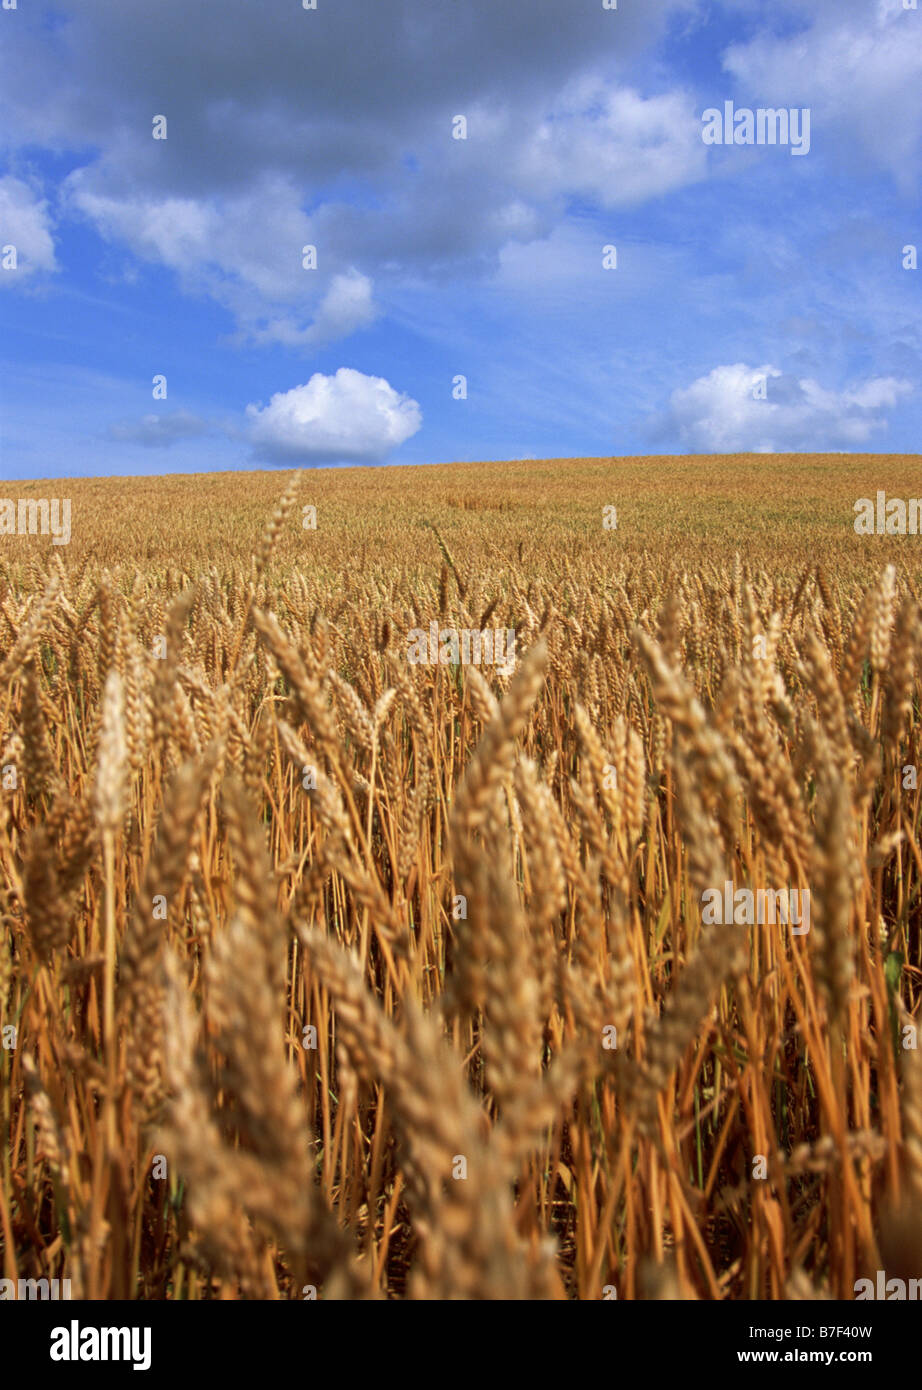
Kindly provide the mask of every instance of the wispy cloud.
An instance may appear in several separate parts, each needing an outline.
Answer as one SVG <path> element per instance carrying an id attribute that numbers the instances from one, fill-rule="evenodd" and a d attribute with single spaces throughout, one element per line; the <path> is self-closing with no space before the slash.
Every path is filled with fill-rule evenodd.
<path id="1" fill-rule="evenodd" d="M 189 412 L 175 411 L 161 415 L 149 413 L 137 420 L 127 420 L 113 423 L 108 430 L 109 438 L 116 441 L 137 443 L 150 448 L 167 448 L 179 441 L 194 438 L 220 431 L 219 427 Z"/>
<path id="2" fill-rule="evenodd" d="M 13 289 L 43 272 L 54 272 L 57 268 L 49 204 L 33 184 L 11 176 L 0 178 L 0 241 L 4 249 L 4 260 L 9 262 L 0 273 L 0 288 Z"/>

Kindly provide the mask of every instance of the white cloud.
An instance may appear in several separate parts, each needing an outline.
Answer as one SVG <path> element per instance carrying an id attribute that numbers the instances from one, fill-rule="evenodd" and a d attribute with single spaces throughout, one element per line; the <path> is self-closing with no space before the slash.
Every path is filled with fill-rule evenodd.
<path id="1" fill-rule="evenodd" d="M 372 281 L 352 267 L 347 273 L 334 276 L 329 288 L 317 310 L 312 324 L 303 329 L 290 315 L 271 320 L 266 327 L 254 330 L 252 336 L 256 343 L 278 342 L 291 347 L 301 346 L 318 347 L 341 339 L 372 324 L 380 313 L 374 302 Z"/>
<path id="2" fill-rule="evenodd" d="M 220 219 L 216 208 L 191 198 L 168 198 L 159 200 L 142 196 L 111 197 L 92 188 L 91 169 L 81 169 L 69 176 L 64 185 L 64 199 L 67 207 L 84 214 L 95 223 L 101 235 L 110 241 L 123 240 L 140 256 L 151 261 L 158 261 L 180 272 L 187 272 L 199 265 L 219 257 Z"/>
<path id="3" fill-rule="evenodd" d="M 879 0 L 874 8 L 841 3 L 819 8 L 814 1 L 800 11 L 809 18 L 809 26 L 787 37 L 763 33 L 747 43 L 731 45 L 723 56 L 724 67 L 755 102 L 764 98 L 774 105 L 791 104 L 812 108 L 815 146 L 830 154 L 842 149 L 851 173 L 857 151 L 872 165 L 888 170 L 904 193 L 914 193 L 922 168 L 922 110 L 918 98 L 922 74 L 922 11 L 905 11 L 900 0 Z"/>
<path id="4" fill-rule="evenodd" d="M 57 269 L 48 206 L 31 185 L 12 176 L 0 177 L 0 246 L 15 246 L 17 262 L 16 270 L 0 270 L 0 287 L 14 287 L 22 282 L 22 278 L 44 271 L 50 272 Z"/>
<path id="5" fill-rule="evenodd" d="M 315 373 L 306 384 L 272 396 L 268 406 L 247 405 L 247 415 L 250 421 L 250 439 L 257 453 L 268 458 L 312 462 L 377 462 L 418 431 L 423 420 L 418 402 L 394 390 L 385 379 L 364 374 L 354 369 L 341 367 L 333 376 Z"/>
<path id="6" fill-rule="evenodd" d="M 72 173 L 65 185 L 66 205 L 91 219 L 106 239 L 123 243 L 143 259 L 175 269 L 187 290 L 208 294 L 232 312 L 240 327 L 240 339 L 263 343 L 279 342 L 294 347 L 320 347 L 370 325 L 378 316 L 371 279 L 352 267 L 338 272 L 328 247 L 330 238 L 301 208 L 302 196 L 285 176 L 264 175 L 248 190 L 210 199 L 147 196 L 99 191 L 106 179 L 90 167 Z M 305 270 L 301 259 L 304 245 L 318 245 L 318 270 Z M 316 299 L 314 312 L 301 306 Z"/>
<path id="7" fill-rule="evenodd" d="M 592 77 L 572 83 L 520 153 L 518 172 L 521 183 L 540 196 L 575 194 L 593 199 L 603 208 L 633 205 L 704 177 L 707 165 L 694 99 L 678 91 L 646 98 L 631 88 L 615 88 Z"/>
<path id="8" fill-rule="evenodd" d="M 909 382 L 893 378 L 874 378 L 838 391 L 826 389 L 810 378 L 796 378 L 769 364 L 758 367 L 738 363 L 717 367 L 688 386 L 672 393 L 665 430 L 677 433 L 689 450 L 715 453 L 806 451 L 857 447 L 888 424 L 879 411 L 894 406 L 913 389 Z"/>

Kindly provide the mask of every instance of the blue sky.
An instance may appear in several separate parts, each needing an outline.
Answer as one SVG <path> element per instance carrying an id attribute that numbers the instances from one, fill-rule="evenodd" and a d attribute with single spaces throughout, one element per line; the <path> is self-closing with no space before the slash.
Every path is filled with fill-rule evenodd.
<path id="1" fill-rule="evenodd" d="M 904 267 L 904 246 L 922 246 L 922 12 L 899 0 L 620 0 L 616 11 L 595 0 L 321 0 L 313 11 L 294 0 L 161 0 L 145 7 L 118 0 L 14 0 L 0 14 L 0 476 L 9 479 L 358 463 L 410 463 L 559 456 L 802 450 L 921 451 L 921 272 Z M 809 111 L 810 147 L 801 155 L 784 145 L 705 144 L 705 111 L 742 108 Z M 303 267 L 303 246 L 317 246 L 317 269 Z M 616 247 L 617 268 L 603 268 L 603 246 Z M 166 117 L 166 140 L 152 138 L 156 116 Z M 166 399 L 153 397 L 157 376 L 166 377 Z M 464 115 L 467 139 L 452 138 Z M 467 399 L 452 394 L 463 374 Z"/>

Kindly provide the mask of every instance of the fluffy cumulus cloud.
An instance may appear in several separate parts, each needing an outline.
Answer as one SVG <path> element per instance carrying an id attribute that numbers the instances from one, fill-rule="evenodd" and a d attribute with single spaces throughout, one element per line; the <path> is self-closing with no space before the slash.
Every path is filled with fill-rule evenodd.
<path id="1" fill-rule="evenodd" d="M 753 366 L 740 363 L 718 366 L 688 386 L 672 393 L 665 432 L 678 435 L 684 446 L 693 451 L 721 453 L 799 451 L 822 451 L 828 449 L 851 449 L 866 443 L 877 432 L 887 427 L 885 412 L 913 390 L 909 382 L 894 378 L 873 378 L 838 391 L 827 390 L 814 380 L 787 375 L 773 365 Z"/>
<path id="2" fill-rule="evenodd" d="M 418 431 L 423 420 L 418 402 L 397 391 L 384 379 L 342 367 L 334 375 L 314 374 L 306 384 L 272 396 L 268 406 L 248 405 L 249 438 L 257 455 L 266 459 L 314 464 L 343 462 L 374 463 L 382 461 L 389 453 Z"/>
<path id="3" fill-rule="evenodd" d="M 57 267 L 48 204 L 31 184 L 11 176 L 0 178 L 0 245 L 15 248 L 16 267 L 0 270 L 0 287 L 9 288 L 38 273 L 54 271 Z"/>

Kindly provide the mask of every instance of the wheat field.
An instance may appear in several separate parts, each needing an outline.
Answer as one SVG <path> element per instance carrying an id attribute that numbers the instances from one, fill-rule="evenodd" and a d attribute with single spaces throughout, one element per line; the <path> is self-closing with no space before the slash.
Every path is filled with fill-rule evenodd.
<path id="1" fill-rule="evenodd" d="M 876 489 L 911 497 L 919 459 L 846 456 L 582 461 L 4 484 L 20 497 L 71 497 L 73 539 L 0 535 L 0 1241 L 3 1279 L 70 1279 L 74 1299 L 852 1299 L 857 1278 L 922 1273 L 922 1066 L 915 1043 L 922 984 L 920 537 L 856 536 L 851 504 Z M 408 662 L 410 632 L 514 630 L 515 666 Z M 708 921 L 706 895 L 782 889 L 809 903 L 809 921 Z"/>

